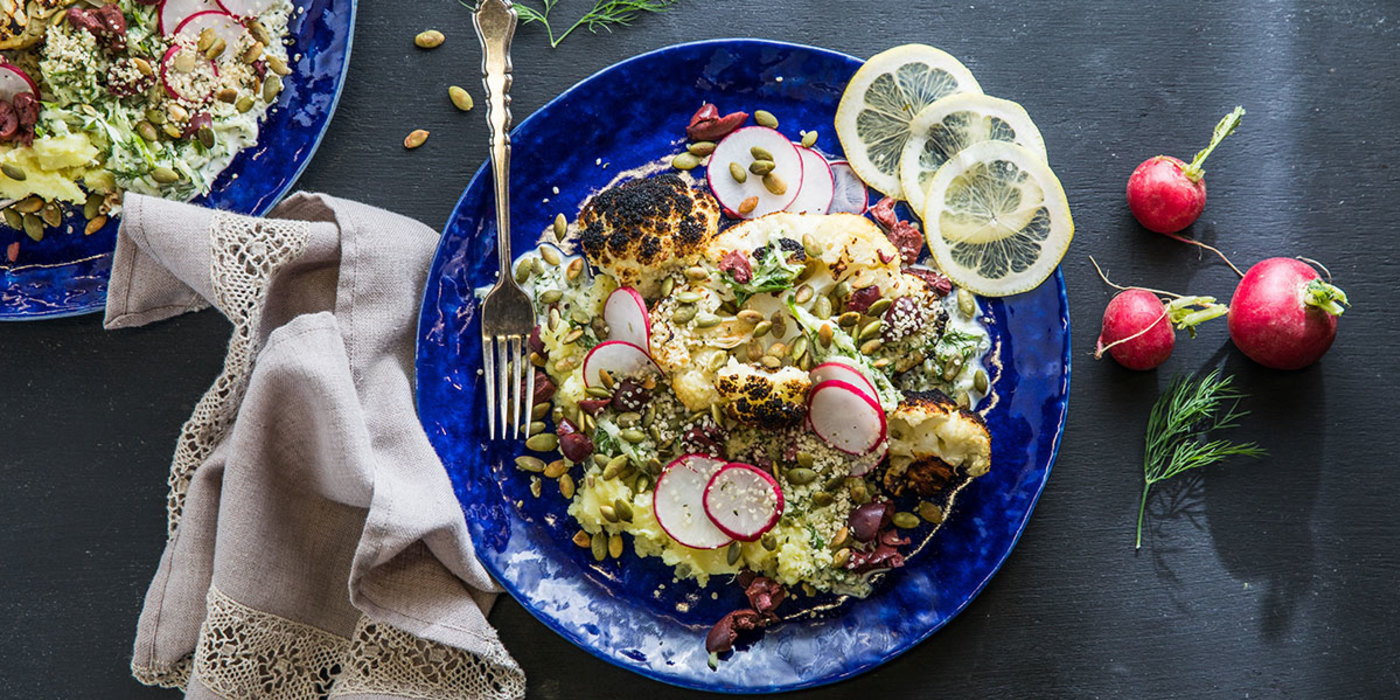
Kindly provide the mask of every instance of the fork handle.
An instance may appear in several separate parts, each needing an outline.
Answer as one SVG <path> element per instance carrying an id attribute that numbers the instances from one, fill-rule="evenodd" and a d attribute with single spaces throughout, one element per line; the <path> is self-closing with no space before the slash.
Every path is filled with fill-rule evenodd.
<path id="1" fill-rule="evenodd" d="M 512 256 L 510 246 L 509 175 L 511 145 L 509 131 L 511 121 L 509 91 L 512 85 L 510 49 L 518 18 L 510 0 L 481 0 L 473 16 L 473 23 L 483 50 L 482 68 L 483 82 L 488 104 L 487 116 L 491 141 L 490 156 L 493 176 L 497 219 L 497 245 L 501 279 L 511 279 Z"/>

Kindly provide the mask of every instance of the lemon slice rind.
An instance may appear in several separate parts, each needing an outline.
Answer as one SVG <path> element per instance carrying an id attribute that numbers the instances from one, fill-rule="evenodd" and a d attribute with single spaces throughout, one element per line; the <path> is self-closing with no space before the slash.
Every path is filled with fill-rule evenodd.
<path id="1" fill-rule="evenodd" d="M 965 148 L 939 168 L 929 187 L 923 223 L 929 248 L 936 263 L 952 282 L 977 294 L 992 297 L 1009 296 L 1034 289 L 1053 273 L 1073 239 L 1074 225 L 1063 189 L 1053 172 L 1036 153 L 1020 145 L 1003 141 L 983 141 Z"/>

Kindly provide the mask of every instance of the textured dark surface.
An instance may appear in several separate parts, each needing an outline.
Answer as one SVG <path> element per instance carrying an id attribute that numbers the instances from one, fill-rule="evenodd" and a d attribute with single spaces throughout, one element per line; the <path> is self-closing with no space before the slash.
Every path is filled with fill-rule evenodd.
<path id="1" fill-rule="evenodd" d="M 854 681 L 799 696 L 1394 697 L 1400 690 L 1400 539 L 1396 375 L 1400 370 L 1397 276 L 1400 173 L 1389 166 L 1400 149 L 1400 25 L 1388 1 L 1130 4 L 1125 2 L 981 3 L 684 0 L 673 15 L 646 18 L 611 37 L 577 34 L 550 51 L 538 27 L 524 27 L 516 42 L 515 111 L 524 116 L 582 77 L 628 55 L 688 39 L 748 34 L 815 44 L 864 56 L 908 40 L 936 44 L 967 62 L 987 92 L 1020 101 L 1037 121 L 1074 210 L 1079 234 L 1065 263 L 1077 352 L 1065 446 L 1031 524 L 1007 565 L 969 609 L 908 655 Z M 130 681 L 126 667 L 140 601 L 163 544 L 165 473 L 178 428 L 219 369 L 228 326 L 209 312 L 138 330 L 104 333 L 96 316 L 0 328 L 0 697 L 171 697 Z M 1253 367 L 1228 345 L 1224 324 L 1208 326 L 1156 373 L 1133 374 L 1086 356 L 1109 295 L 1086 258 L 1092 253 L 1121 281 L 1229 297 L 1233 273 L 1183 246 L 1138 228 L 1126 210 L 1121 189 L 1138 161 L 1161 152 L 1188 157 L 1207 139 L 1211 124 L 1238 102 L 1250 110 L 1242 127 L 1209 161 L 1211 199 L 1194 232 L 1247 264 L 1272 255 L 1307 255 L 1326 262 L 1354 300 L 1333 351 L 1308 371 L 1281 373 Z M 459 82 L 480 98 L 477 51 L 466 12 L 453 0 L 417 0 L 409 13 L 400 2 L 363 5 L 350 79 L 339 114 L 300 186 L 364 200 L 441 226 L 486 149 L 483 115 L 454 113 L 444 87 Z M 1132 551 L 1132 526 L 1139 495 L 1142 430 L 1151 401 L 1173 371 L 1195 371 L 1214 362 L 1238 374 L 1254 411 L 1237 435 L 1265 442 L 1274 456 L 1206 471 L 1159 501 L 1141 552 Z M 532 697 L 686 696 L 596 660 L 547 631 L 508 599 L 491 616 L 529 677 Z M 431 25 L 444 30 L 449 41 L 431 54 L 412 48 L 411 36 Z M 434 131 L 424 148 L 406 153 L 399 144 L 410 127 Z M 570 16 L 582 2 L 570 0 L 558 12 Z"/>

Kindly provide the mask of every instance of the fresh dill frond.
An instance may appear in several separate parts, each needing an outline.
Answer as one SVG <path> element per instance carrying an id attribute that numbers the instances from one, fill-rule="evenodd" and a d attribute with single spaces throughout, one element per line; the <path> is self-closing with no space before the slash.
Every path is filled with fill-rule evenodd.
<path id="1" fill-rule="evenodd" d="M 1157 400 L 1150 414 L 1146 435 L 1144 465 L 1144 484 L 1137 526 L 1136 549 L 1141 547 L 1142 525 L 1150 489 L 1155 484 L 1190 470 L 1214 464 L 1232 456 L 1260 457 L 1267 453 L 1255 443 L 1239 443 L 1210 437 L 1212 432 L 1237 427 L 1239 419 L 1248 413 L 1239 409 L 1239 403 L 1245 396 L 1233 387 L 1233 377 L 1222 377 L 1216 368 L 1200 379 L 1177 377 Z"/>
<path id="2" fill-rule="evenodd" d="M 585 27 L 594 34 L 602 30 L 612 31 L 614 27 L 627 27 L 643 13 L 659 13 L 668 11 L 678 0 L 595 0 L 591 9 L 560 34 L 556 35 L 550 23 L 550 15 L 560 0 L 541 0 L 542 9 L 536 9 L 517 1 L 514 6 L 522 24 L 537 23 L 544 25 L 552 49 L 556 48 L 567 36 L 580 27 Z M 465 0 L 461 0 L 463 5 L 472 6 Z"/>

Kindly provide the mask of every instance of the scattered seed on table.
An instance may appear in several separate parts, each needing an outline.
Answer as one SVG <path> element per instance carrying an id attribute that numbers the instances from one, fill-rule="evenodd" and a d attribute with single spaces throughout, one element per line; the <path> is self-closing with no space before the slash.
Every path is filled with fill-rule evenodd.
<path id="1" fill-rule="evenodd" d="M 437 30 L 428 30 L 422 32 L 415 36 L 414 41 L 415 45 L 424 49 L 433 49 L 442 45 L 445 40 L 445 35 L 441 32 Z"/>
<path id="2" fill-rule="evenodd" d="M 419 129 L 411 132 L 404 140 L 403 144 L 406 149 L 415 149 L 423 145 L 429 136 L 429 132 L 426 130 Z"/>
<path id="3" fill-rule="evenodd" d="M 466 112 L 472 110 L 474 106 L 474 101 L 471 95 L 463 87 L 453 85 L 448 90 L 450 99 L 454 106 L 461 111 Z"/>

